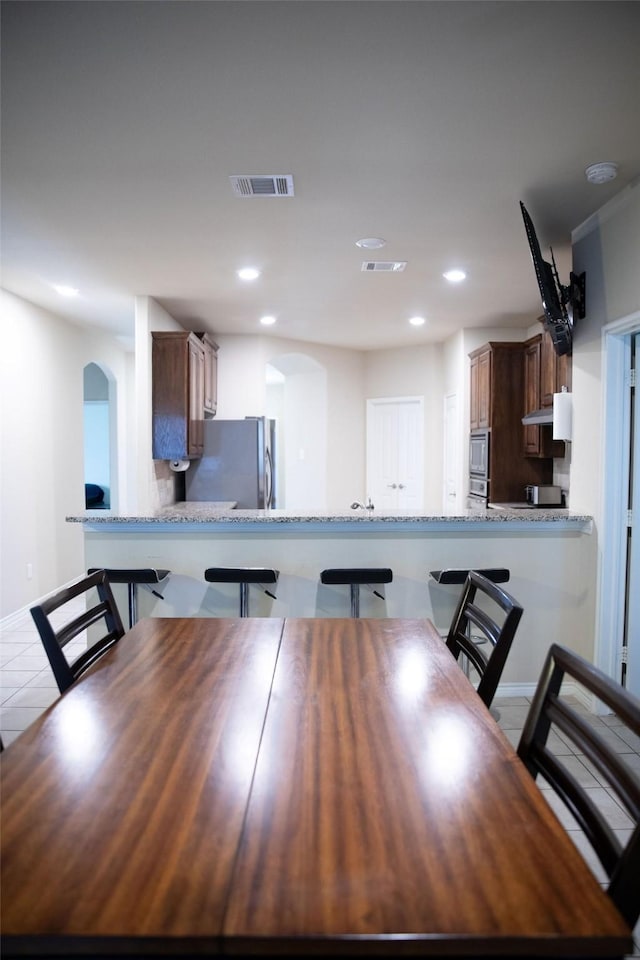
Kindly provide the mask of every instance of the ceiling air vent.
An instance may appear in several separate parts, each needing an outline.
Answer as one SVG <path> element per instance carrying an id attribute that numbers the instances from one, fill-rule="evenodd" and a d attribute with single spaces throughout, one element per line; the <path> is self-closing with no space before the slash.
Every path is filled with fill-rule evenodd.
<path id="1" fill-rule="evenodd" d="M 239 175 L 231 176 L 230 179 L 234 193 L 238 197 L 289 197 L 294 196 L 293 175 L 265 175 L 259 176 Z"/>
<path id="2" fill-rule="evenodd" d="M 363 261 L 361 269 L 364 272 L 403 272 L 407 264 L 407 261 Z"/>

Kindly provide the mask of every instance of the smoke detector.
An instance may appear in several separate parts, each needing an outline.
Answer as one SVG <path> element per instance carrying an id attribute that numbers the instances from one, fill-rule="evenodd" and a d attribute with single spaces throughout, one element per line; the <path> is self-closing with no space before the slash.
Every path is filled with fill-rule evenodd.
<path id="1" fill-rule="evenodd" d="M 618 171 L 618 165 L 612 162 L 601 162 L 592 164 L 586 168 L 585 173 L 587 180 L 591 183 L 596 184 L 600 184 L 608 182 L 616 178 Z"/>
<path id="2" fill-rule="evenodd" d="M 363 261 L 361 269 L 364 272 L 400 272 L 404 271 L 408 261 Z"/>
<path id="3" fill-rule="evenodd" d="M 289 197 L 294 196 L 294 187 L 293 176 L 289 174 L 283 175 L 234 175 L 229 178 L 235 195 L 242 198 L 255 197 Z"/>

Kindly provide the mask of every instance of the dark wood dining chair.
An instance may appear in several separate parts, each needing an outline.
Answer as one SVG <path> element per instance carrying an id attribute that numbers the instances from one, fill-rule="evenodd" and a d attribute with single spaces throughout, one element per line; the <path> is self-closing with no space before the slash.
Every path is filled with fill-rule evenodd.
<path id="1" fill-rule="evenodd" d="M 30 611 L 39 633 L 60 692 L 64 692 L 90 666 L 124 635 L 124 628 L 105 571 L 99 570 L 94 573 L 59 591 L 35 606 Z M 101 622 L 105 631 L 100 638 L 94 641 L 74 659 L 68 659 L 63 648 L 90 627 Z M 64 610 L 65 605 L 82 596 L 87 606 L 81 612 Z"/>
<path id="2" fill-rule="evenodd" d="M 524 610 L 512 596 L 487 577 L 474 570 L 469 570 L 451 624 L 446 641 L 447 646 L 457 660 L 462 653 L 480 675 L 477 692 L 488 708 L 496 692 L 517 627 Z M 488 641 L 486 653 L 477 637 L 483 637 Z"/>
<path id="3" fill-rule="evenodd" d="M 640 916 L 640 775 L 624 762 L 624 756 L 616 753 L 584 715 L 578 712 L 560 695 L 563 678 L 568 677 L 605 704 L 625 727 L 640 737 L 640 701 L 586 660 L 563 646 L 553 644 L 548 653 L 518 746 L 518 754 L 534 778 L 540 773 L 563 801 L 583 830 L 609 878 L 608 894 L 632 929 Z M 556 756 L 547 745 L 552 727 L 591 762 L 634 824 L 629 838 L 622 843 L 593 801 L 587 789 L 581 785 L 566 764 L 568 757 Z"/>

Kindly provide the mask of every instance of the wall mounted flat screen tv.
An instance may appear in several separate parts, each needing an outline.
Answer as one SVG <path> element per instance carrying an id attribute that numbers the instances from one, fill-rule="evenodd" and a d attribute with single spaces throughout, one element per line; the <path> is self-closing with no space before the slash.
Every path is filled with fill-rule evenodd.
<path id="1" fill-rule="evenodd" d="M 585 273 L 577 276 L 571 271 L 570 278 L 570 285 L 561 285 L 551 248 L 551 263 L 546 262 L 542 256 L 534 225 L 523 203 L 519 202 L 521 209 L 543 308 L 544 314 L 544 325 L 551 337 L 557 355 L 572 354 L 574 319 L 583 319 L 585 315 Z"/>

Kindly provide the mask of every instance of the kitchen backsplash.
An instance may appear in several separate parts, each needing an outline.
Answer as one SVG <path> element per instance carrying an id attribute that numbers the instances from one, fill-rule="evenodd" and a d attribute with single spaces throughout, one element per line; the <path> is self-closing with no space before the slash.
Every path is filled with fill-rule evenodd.
<path id="1" fill-rule="evenodd" d="M 569 507 L 569 490 L 570 468 L 570 445 L 566 444 L 568 451 L 564 458 L 560 459 L 554 459 L 553 464 L 553 484 L 559 486 L 565 494 L 565 505 Z"/>
<path id="2" fill-rule="evenodd" d="M 154 484 L 152 492 L 153 504 L 153 509 L 156 510 L 166 506 L 173 505 L 176 501 L 176 480 L 177 474 L 171 470 L 167 461 L 161 460 L 153 460 L 154 474 Z"/>

